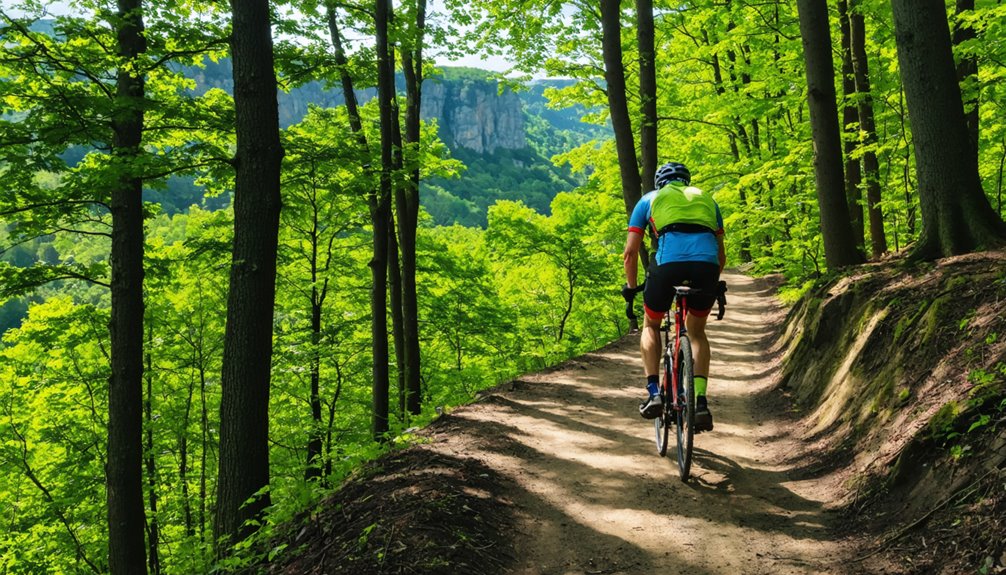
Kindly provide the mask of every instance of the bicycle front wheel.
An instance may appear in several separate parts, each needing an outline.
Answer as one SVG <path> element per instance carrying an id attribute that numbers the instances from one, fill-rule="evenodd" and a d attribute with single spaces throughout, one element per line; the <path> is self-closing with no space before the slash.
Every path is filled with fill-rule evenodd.
<path id="1" fill-rule="evenodd" d="M 675 412 L 676 420 L 677 458 L 681 480 L 686 483 L 689 478 L 694 437 L 695 399 L 693 357 L 689 338 L 684 334 L 680 339 L 678 370 L 679 396 Z"/>

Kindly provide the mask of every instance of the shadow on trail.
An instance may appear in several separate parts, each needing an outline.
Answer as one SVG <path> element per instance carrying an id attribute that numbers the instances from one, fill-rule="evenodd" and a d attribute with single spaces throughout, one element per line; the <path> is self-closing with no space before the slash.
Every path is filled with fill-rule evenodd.
<path id="1" fill-rule="evenodd" d="M 744 466 L 715 452 L 715 435 L 697 435 L 697 441 L 708 441 L 708 448 L 696 446 L 695 461 L 703 470 L 687 485 L 679 481 L 672 447 L 665 460 L 656 455 L 652 439 L 652 424 L 639 418 L 630 419 L 640 433 L 626 433 L 620 420 L 615 426 L 605 424 L 633 416 L 633 407 L 621 399 L 595 395 L 589 386 L 543 382 L 530 383 L 513 393 L 493 396 L 480 404 L 491 411 L 498 409 L 500 417 L 473 421 L 469 427 L 484 451 L 522 459 L 526 463 L 523 472 L 550 481 L 563 496 L 583 504 L 613 509 L 631 509 L 704 520 L 709 505 L 731 507 L 729 515 L 734 524 L 796 538 L 828 538 L 819 504 L 800 497 L 781 484 L 791 479 L 787 470 L 770 470 Z M 536 439 L 519 427 L 500 423 L 516 415 L 545 423 L 568 443 L 568 448 L 549 453 L 531 444 Z M 751 436 L 758 422 L 735 422 L 739 436 Z M 608 466 L 592 465 L 580 460 L 590 454 L 609 460 Z M 555 402 L 539 401 L 559 396 L 563 401 L 562 412 L 543 407 Z M 706 471 L 721 475 L 722 479 L 709 484 Z M 673 489 L 674 497 L 658 497 L 669 486 Z M 589 407 L 594 411 L 588 418 L 576 411 Z M 638 463 L 637 469 L 623 467 L 626 459 Z M 738 498 L 747 501 L 742 508 L 732 504 Z M 689 491 L 699 494 L 698 502 L 688 498 Z M 563 472 L 555 472 L 561 459 Z M 653 491 L 655 498 L 642 496 Z M 736 400 L 727 397 L 719 403 Z"/>
<path id="2" fill-rule="evenodd" d="M 783 486 L 781 482 L 789 479 L 789 470 L 778 472 L 743 466 L 725 456 L 698 448 L 693 450 L 693 461 L 705 469 L 723 476 L 721 480 L 712 483 L 702 475 L 697 475 L 689 484 L 694 490 L 718 498 L 725 496 L 748 498 L 762 503 L 754 508 L 732 506 L 732 517 L 741 525 L 764 531 L 777 531 L 796 538 L 809 538 L 828 540 L 831 536 L 824 520 L 824 512 L 819 503 L 802 498 Z M 751 489 L 753 485 L 768 486 L 767 490 Z"/>

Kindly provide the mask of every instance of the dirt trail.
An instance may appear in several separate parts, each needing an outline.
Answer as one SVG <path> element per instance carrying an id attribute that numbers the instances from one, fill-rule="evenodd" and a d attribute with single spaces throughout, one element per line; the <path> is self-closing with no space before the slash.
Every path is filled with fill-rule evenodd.
<path id="1" fill-rule="evenodd" d="M 655 452 L 652 424 L 639 418 L 636 410 L 644 386 L 636 336 L 627 337 L 599 351 L 514 382 L 512 390 L 492 395 L 451 415 L 458 425 L 447 424 L 434 434 L 429 448 L 451 456 L 476 458 L 502 473 L 509 487 L 503 495 L 517 509 L 516 573 L 545 575 L 674 573 L 691 574 L 808 574 L 841 572 L 841 550 L 831 538 L 825 506 L 829 494 L 813 479 L 795 480 L 799 446 L 786 433 L 793 424 L 765 404 L 764 392 L 777 378 L 778 361 L 766 361 L 774 325 L 782 319 L 780 310 L 770 291 L 744 275 L 728 274 L 729 304 L 726 319 L 709 324 L 714 356 L 709 393 L 716 431 L 697 435 L 693 480 L 682 484 L 673 457 L 661 458 Z M 478 433 L 451 433 L 460 426 Z"/>

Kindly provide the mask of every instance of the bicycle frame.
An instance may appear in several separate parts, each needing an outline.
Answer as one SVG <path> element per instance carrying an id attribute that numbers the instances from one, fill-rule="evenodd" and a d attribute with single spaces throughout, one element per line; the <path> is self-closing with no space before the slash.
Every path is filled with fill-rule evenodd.
<path id="1" fill-rule="evenodd" d="M 665 339 L 665 354 L 669 352 L 672 359 L 671 370 L 664 370 L 663 384 L 665 396 L 672 399 L 673 410 L 680 411 L 683 407 L 678 394 L 680 386 L 679 378 L 680 368 L 680 345 L 681 337 L 687 334 L 685 319 L 687 315 L 687 296 L 675 293 L 672 309 L 674 316 L 674 336 L 673 343 L 670 337 L 671 311 L 667 312 L 661 329 L 664 333 Z M 670 376 L 671 381 L 667 381 Z"/>

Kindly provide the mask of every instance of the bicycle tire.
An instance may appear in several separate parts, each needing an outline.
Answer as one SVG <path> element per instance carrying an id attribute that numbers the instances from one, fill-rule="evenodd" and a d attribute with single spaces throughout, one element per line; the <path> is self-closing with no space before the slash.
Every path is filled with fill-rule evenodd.
<path id="1" fill-rule="evenodd" d="M 655 438 L 658 454 L 663 458 L 666 454 L 668 449 L 669 439 L 669 431 L 673 421 L 674 411 L 671 405 L 672 399 L 667 387 L 662 386 L 661 391 L 661 396 L 663 404 L 661 413 L 658 417 L 654 419 L 654 426 Z M 663 363 L 664 367 L 663 377 L 665 382 L 671 382 L 670 375 L 671 370 L 670 357 L 665 351 Z"/>
<path id="2" fill-rule="evenodd" d="M 684 389 L 683 398 L 679 397 L 679 405 L 683 403 L 682 408 L 675 411 L 676 419 L 677 458 L 681 481 L 687 482 L 690 475 L 694 435 L 695 399 L 693 357 L 689 338 L 684 334 L 680 339 L 679 358 L 679 381 Z"/>

